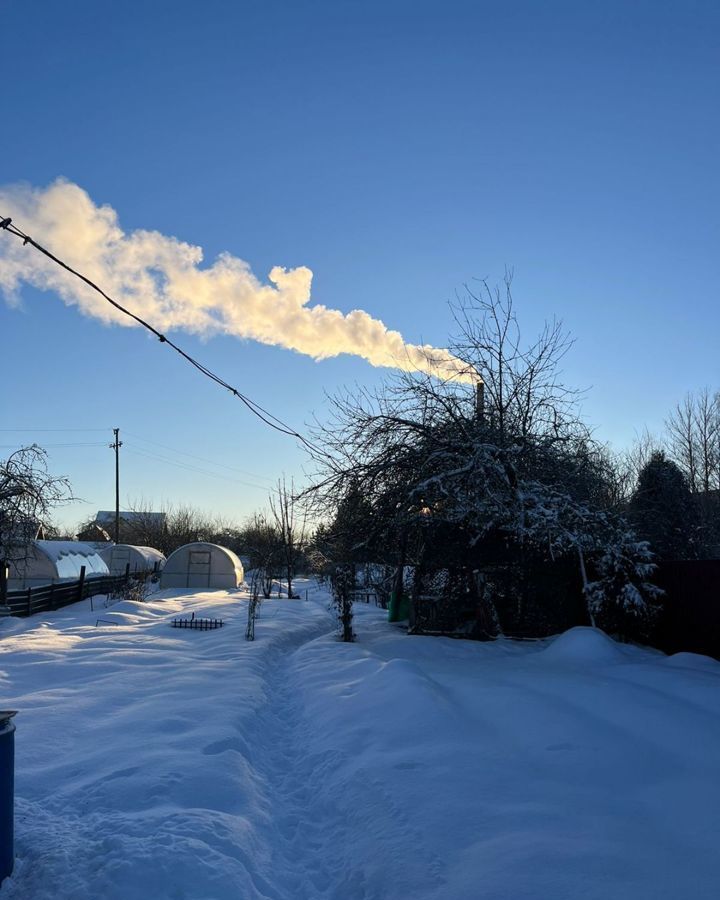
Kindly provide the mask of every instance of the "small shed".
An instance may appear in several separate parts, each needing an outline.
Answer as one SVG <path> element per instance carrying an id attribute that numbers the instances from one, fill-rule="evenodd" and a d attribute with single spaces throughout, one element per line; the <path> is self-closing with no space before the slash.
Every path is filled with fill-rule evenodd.
<path id="1" fill-rule="evenodd" d="M 62 581 L 70 581 L 79 579 L 82 567 L 85 566 L 85 577 L 109 575 L 108 567 L 94 546 L 88 543 L 76 541 L 35 540 L 28 543 L 22 557 L 11 561 L 8 585 L 9 589 L 20 589 Z"/>
<path id="2" fill-rule="evenodd" d="M 238 588 L 243 583 L 244 571 L 240 559 L 229 549 L 212 543 L 204 542 L 194 542 L 182 546 L 169 555 L 162 570 L 160 588 L 229 589 Z"/>
<path id="3" fill-rule="evenodd" d="M 165 559 L 164 553 L 154 548 L 124 544 L 119 544 L 100 549 L 100 555 L 107 565 L 111 575 L 124 575 L 129 565 L 130 574 L 158 572 L 162 569 Z"/>

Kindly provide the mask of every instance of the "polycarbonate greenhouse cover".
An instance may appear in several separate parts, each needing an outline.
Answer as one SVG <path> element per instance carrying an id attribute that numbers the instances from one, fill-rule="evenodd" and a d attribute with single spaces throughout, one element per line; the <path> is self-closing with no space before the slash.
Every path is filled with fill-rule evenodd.
<path id="1" fill-rule="evenodd" d="M 34 543 L 40 551 L 54 564 L 59 578 L 79 578 L 81 566 L 85 566 L 86 576 L 93 575 L 107 575 L 109 570 L 97 551 L 91 544 L 73 541 L 59 541 L 39 540 Z"/>

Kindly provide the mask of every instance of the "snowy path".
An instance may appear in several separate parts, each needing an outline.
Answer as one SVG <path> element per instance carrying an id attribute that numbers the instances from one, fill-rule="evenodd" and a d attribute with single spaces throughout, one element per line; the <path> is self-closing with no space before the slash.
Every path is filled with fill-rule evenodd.
<path id="1" fill-rule="evenodd" d="M 0 621 L 0 685 L 4 705 L 17 708 L 16 872 L 0 889 L 0 900 L 391 900 L 715 900 L 720 894 L 720 861 L 714 848 L 720 828 L 720 663 L 685 654 L 670 657 L 614 644 L 595 633 L 577 630 L 553 642 L 478 644 L 431 638 L 408 638 L 372 607 L 357 607 L 358 644 L 339 644 L 324 602 L 272 601 L 262 606 L 254 644 L 243 640 L 247 603 L 237 594 L 213 593 L 116 606 L 100 614 L 118 624 L 94 626 L 98 615 L 79 605 L 42 619 Z M 170 629 L 169 618 L 190 611 L 225 618 L 225 629 L 203 633 Z"/>
<path id="2" fill-rule="evenodd" d="M 324 715 L 309 715 L 302 701 L 301 666 L 304 651 L 354 653 L 336 642 L 334 622 L 322 604 L 272 601 L 262 606 L 254 644 L 242 641 L 246 611 L 234 598 L 198 595 L 92 613 L 67 610 L 51 620 L 16 623 L 17 634 L 3 639 L 0 669 L 14 670 L 11 682 L 28 690 L 11 698 L 18 708 L 16 872 L 0 891 L 0 897 L 40 900 L 63 898 L 229 898 L 381 900 L 392 883 L 407 897 L 436 883 L 437 860 L 428 849 L 408 871 L 396 864 L 419 839 L 402 805 L 373 774 L 377 764 L 359 766 L 357 753 L 325 728 Z M 224 617 L 227 627 L 213 634 L 168 630 L 169 617 L 190 611 Z M 98 617 L 121 624 L 94 627 Z"/>
<path id="3" fill-rule="evenodd" d="M 269 834 L 282 829 L 281 800 L 275 796 L 280 768 L 281 733 L 276 729 L 277 741 L 269 741 L 272 723 L 282 723 L 277 686 L 294 648 L 333 628 L 327 613 L 320 605 L 276 602 L 264 605 L 257 628 L 259 640 L 249 645 L 242 638 L 247 608 L 233 597 L 209 595 L 151 603 L 144 607 L 117 606 L 100 613 L 63 613 L 55 621 L 18 623 L 20 634 L 3 639 L 0 669 L 16 669 L 15 685 L 30 689 L 11 698 L 18 708 L 16 818 L 18 863 L 14 877 L 2 887 L 1 897 L 57 898 L 59 879 L 67 897 L 257 897 L 280 898 L 293 895 L 271 884 L 289 866 L 269 866 L 276 842 Z M 224 617 L 227 627 L 213 633 L 169 630 L 172 614 L 195 611 Z M 98 615 L 121 625 L 94 628 Z"/>
<path id="4" fill-rule="evenodd" d="M 418 873 L 397 864 L 407 853 L 408 847 L 419 847 L 419 836 L 401 805 L 374 775 L 377 764 L 369 767 L 356 765 L 357 752 L 338 746 L 337 735 L 322 732 L 323 716 L 309 716 L 300 700 L 303 656 L 329 648 L 344 653 L 335 640 L 335 628 L 322 621 L 314 634 L 294 634 L 274 652 L 266 673 L 267 700 L 252 727 L 257 741 L 252 749 L 268 806 L 266 842 L 271 851 L 262 877 L 263 894 L 274 900 L 297 900 L 301 898 L 342 898 L 346 900 L 380 900 L 388 895 L 388 884 L 396 883 L 394 896 L 412 896 L 442 882 L 436 875 L 440 865 L 430 846 L 423 849 Z M 357 849 L 369 839 L 371 846 L 368 857 Z M 382 810 L 382 819 L 378 822 L 378 810 Z M 343 648 L 349 654 L 355 648 Z"/>
<path id="5" fill-rule="evenodd" d="M 321 896 L 333 882 L 331 871 L 332 859 L 326 858 L 327 843 L 322 833 L 332 832 L 338 839 L 343 826 L 335 809 L 328 810 L 322 819 L 310 814 L 315 800 L 312 773 L 308 768 L 304 737 L 306 730 L 296 699 L 297 691 L 290 674 L 296 649 L 275 666 L 268 683 L 269 700 L 256 722 L 259 750 L 258 765 L 264 780 L 266 794 L 269 800 L 269 831 L 267 843 L 270 850 L 267 879 L 276 885 L 267 891 L 268 897 L 287 898 Z"/>

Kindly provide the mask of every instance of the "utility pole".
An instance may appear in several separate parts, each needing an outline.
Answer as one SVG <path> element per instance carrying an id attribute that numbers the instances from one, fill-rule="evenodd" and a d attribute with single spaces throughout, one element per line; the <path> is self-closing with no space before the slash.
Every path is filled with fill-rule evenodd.
<path id="1" fill-rule="evenodd" d="M 116 545 L 119 543 L 119 524 L 120 520 L 119 511 L 119 448 L 123 445 L 119 438 L 119 428 L 113 428 L 114 442 L 108 446 L 115 451 L 115 532 L 114 536 Z"/>

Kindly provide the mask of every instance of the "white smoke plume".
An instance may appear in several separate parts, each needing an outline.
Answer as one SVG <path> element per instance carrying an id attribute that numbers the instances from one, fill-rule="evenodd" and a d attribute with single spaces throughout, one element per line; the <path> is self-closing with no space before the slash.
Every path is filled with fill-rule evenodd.
<path id="1" fill-rule="evenodd" d="M 446 350 L 406 343 L 401 335 L 360 309 L 346 313 L 310 302 L 312 272 L 306 266 L 288 270 L 278 266 L 269 271 L 269 283 L 262 283 L 243 260 L 224 252 L 212 265 L 202 267 L 203 249 L 154 231 L 123 232 L 116 211 L 109 206 L 96 206 L 82 187 L 60 179 L 45 189 L 20 186 L 0 188 L 0 214 L 12 217 L 16 225 L 65 262 L 91 279 L 114 299 L 161 331 L 180 329 L 200 335 L 226 334 L 291 349 L 319 360 L 345 353 L 358 356 L 375 365 L 470 381 L 462 363 Z M 55 292 L 69 305 L 76 305 L 84 313 L 108 323 L 130 326 L 136 324 L 105 301 L 101 296 L 60 267 L 13 236 L 0 233 L 0 288 L 11 304 L 23 283 Z"/>

